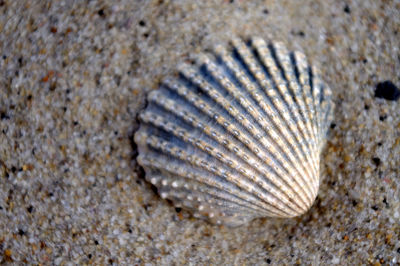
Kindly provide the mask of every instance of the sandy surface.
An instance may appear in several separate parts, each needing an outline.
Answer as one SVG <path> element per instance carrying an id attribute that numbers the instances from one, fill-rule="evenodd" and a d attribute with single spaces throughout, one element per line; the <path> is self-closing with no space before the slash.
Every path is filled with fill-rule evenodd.
<path id="1" fill-rule="evenodd" d="M 376 83 L 388 80 L 400 86 L 400 1 L 394 1 L 285 1 L 101 1 L 22 1 L 0 0 L 0 261 L 12 264 L 134 264 L 141 265 L 196 264 L 334 264 L 397 265 L 400 261 L 400 102 L 374 98 Z M 318 198 L 309 213 L 295 219 L 258 219 L 245 226 L 232 229 L 221 226 L 214 226 L 195 218 L 162 200 L 143 179 L 143 173 L 137 165 L 132 135 L 137 128 L 136 115 L 145 104 L 145 94 L 156 88 L 160 79 L 173 72 L 176 62 L 187 59 L 189 54 L 202 50 L 217 42 L 224 42 L 235 33 L 244 36 L 255 35 L 284 42 L 290 48 L 304 51 L 315 64 L 319 65 L 326 81 L 333 90 L 336 106 L 335 117 L 323 157 L 324 174 Z"/>

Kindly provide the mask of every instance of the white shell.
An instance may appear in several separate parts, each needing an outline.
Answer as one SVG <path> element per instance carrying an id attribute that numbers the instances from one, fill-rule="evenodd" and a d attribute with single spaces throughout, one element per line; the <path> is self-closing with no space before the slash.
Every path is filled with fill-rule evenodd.
<path id="1" fill-rule="evenodd" d="M 331 119 L 333 106 L 330 89 L 321 80 L 317 69 L 308 64 L 304 55 L 298 52 L 290 52 L 280 43 L 267 44 L 263 39 L 254 38 L 247 42 L 237 38 L 232 40 L 228 48 L 217 46 L 212 53 L 196 56 L 196 64 L 183 64 L 178 67 L 178 75 L 164 81 L 158 90 L 151 92 L 148 97 L 148 107 L 140 114 L 141 126 L 135 136 L 139 154 L 138 163 L 144 168 L 147 180 L 157 187 L 162 198 L 170 199 L 176 206 L 191 210 L 195 217 L 206 218 L 212 222 L 236 226 L 258 217 L 292 217 L 300 215 L 307 211 L 313 203 L 318 192 L 320 172 L 320 154 Z"/>

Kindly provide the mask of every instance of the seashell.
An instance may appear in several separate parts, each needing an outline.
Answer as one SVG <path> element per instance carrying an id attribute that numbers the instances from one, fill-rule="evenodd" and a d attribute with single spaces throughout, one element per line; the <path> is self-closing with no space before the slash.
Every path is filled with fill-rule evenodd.
<path id="1" fill-rule="evenodd" d="M 227 47 L 219 45 L 211 52 L 195 56 L 195 64 L 185 63 L 178 66 L 178 74 L 163 81 L 158 89 L 148 94 L 148 106 L 140 115 L 141 125 L 135 136 L 139 154 L 138 163 L 144 168 L 147 180 L 157 187 L 161 197 L 171 200 L 175 205 L 192 211 L 195 217 L 204 218 L 214 223 L 236 226 L 258 217 L 293 217 L 305 213 L 314 202 L 319 188 L 320 168 L 320 154 L 332 116 L 333 103 L 331 99 L 331 90 L 321 80 L 318 69 L 308 64 L 305 55 L 299 52 L 289 52 L 280 42 L 266 43 L 262 38 L 252 38 L 249 42 L 235 37 Z"/>

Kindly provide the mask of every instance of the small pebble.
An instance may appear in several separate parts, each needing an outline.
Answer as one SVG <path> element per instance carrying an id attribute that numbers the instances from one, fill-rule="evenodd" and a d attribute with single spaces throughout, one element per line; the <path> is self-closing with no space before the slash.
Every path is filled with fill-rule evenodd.
<path id="1" fill-rule="evenodd" d="M 375 92 L 375 97 L 379 98 L 383 98 L 387 100 L 396 101 L 400 98 L 400 92 L 399 88 L 390 81 L 385 81 L 377 84 Z"/>
<path id="2" fill-rule="evenodd" d="M 379 166 L 381 161 L 380 158 L 376 157 L 372 158 L 372 159 L 374 163 L 377 167 Z"/>
<path id="3" fill-rule="evenodd" d="M 351 13 L 350 7 L 347 5 L 345 5 L 344 10 L 344 12 L 349 14 L 350 13 Z"/>

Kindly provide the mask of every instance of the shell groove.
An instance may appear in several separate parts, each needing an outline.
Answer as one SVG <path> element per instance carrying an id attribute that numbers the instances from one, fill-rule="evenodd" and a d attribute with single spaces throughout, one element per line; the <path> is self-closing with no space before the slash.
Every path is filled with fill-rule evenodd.
<path id="1" fill-rule="evenodd" d="M 305 55 L 299 52 L 290 52 L 280 43 L 268 43 L 259 37 L 247 41 L 235 37 L 226 48 L 220 45 L 215 47 L 212 52 L 195 56 L 195 64 L 184 63 L 178 66 L 178 74 L 163 81 L 159 89 L 148 94 L 148 107 L 140 114 L 141 126 L 134 136 L 139 150 L 138 163 L 144 168 L 147 180 L 156 186 L 162 198 L 170 199 L 178 207 L 189 209 L 197 217 L 205 218 L 212 222 L 236 226 L 258 217 L 292 217 L 300 215 L 307 211 L 313 203 L 318 192 L 320 155 L 332 116 L 331 90 L 321 79 L 317 68 L 308 64 Z"/>

